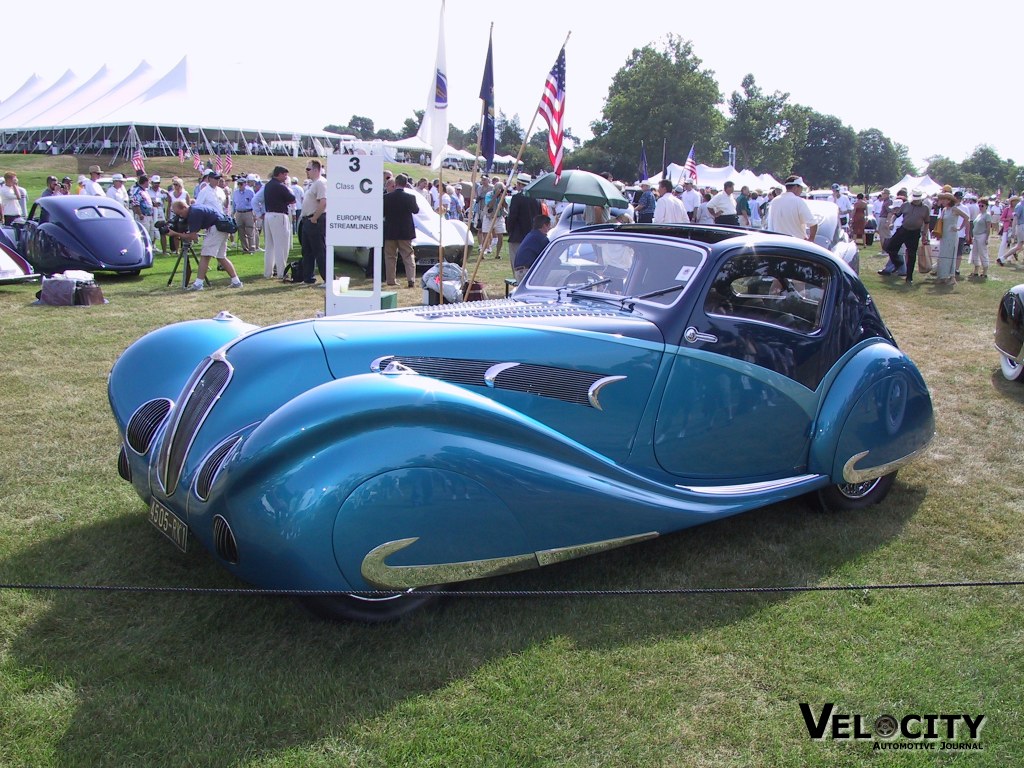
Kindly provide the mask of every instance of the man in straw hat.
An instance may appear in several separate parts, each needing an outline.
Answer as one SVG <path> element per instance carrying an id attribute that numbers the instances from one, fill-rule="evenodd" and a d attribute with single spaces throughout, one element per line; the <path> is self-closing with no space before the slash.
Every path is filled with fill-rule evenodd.
<path id="1" fill-rule="evenodd" d="M 930 207 L 924 204 L 924 195 L 921 189 L 915 189 L 911 194 L 911 200 L 893 211 L 896 218 L 902 216 L 902 222 L 893 234 L 886 249 L 890 261 L 878 274 L 885 276 L 894 275 L 905 276 L 907 283 L 912 283 L 919 243 L 929 243 L 928 229 L 930 221 Z M 901 247 L 905 247 L 907 256 L 905 264 L 899 252 Z"/>

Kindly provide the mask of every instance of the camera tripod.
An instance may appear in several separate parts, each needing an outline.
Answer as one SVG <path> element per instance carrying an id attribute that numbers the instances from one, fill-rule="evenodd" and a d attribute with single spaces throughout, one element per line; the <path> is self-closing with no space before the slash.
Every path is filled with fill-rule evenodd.
<path id="1" fill-rule="evenodd" d="M 188 288 L 191 282 L 192 272 L 192 267 L 190 259 L 195 261 L 198 268 L 198 257 L 195 253 L 194 248 L 195 241 L 182 239 L 178 239 L 179 248 L 178 257 L 166 284 L 169 288 L 174 281 L 176 274 L 184 259 L 184 264 L 182 267 L 182 279 L 181 286 L 183 290 Z"/>

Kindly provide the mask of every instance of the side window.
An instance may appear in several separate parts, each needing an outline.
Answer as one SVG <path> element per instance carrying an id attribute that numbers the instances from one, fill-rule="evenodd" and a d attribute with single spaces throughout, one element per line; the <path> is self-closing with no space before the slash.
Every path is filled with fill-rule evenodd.
<path id="1" fill-rule="evenodd" d="M 789 255 L 759 254 L 748 253 L 733 257 L 724 264 L 713 282 L 705 303 L 704 311 L 708 314 L 759 322 L 806 334 L 813 333 L 821 327 L 823 306 L 828 292 L 830 273 L 825 266 L 806 259 Z"/>

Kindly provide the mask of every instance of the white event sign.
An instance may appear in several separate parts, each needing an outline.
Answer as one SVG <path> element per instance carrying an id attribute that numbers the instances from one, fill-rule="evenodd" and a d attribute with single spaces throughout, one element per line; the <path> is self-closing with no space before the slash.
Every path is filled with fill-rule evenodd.
<path id="1" fill-rule="evenodd" d="M 381 309 L 381 256 L 383 241 L 383 156 L 366 155 L 332 154 L 328 161 L 327 186 L 326 234 L 328 279 L 325 294 L 325 314 L 330 315 Z M 347 277 L 334 280 L 333 246 L 356 249 L 373 249 L 374 275 L 372 290 L 347 290 Z"/>

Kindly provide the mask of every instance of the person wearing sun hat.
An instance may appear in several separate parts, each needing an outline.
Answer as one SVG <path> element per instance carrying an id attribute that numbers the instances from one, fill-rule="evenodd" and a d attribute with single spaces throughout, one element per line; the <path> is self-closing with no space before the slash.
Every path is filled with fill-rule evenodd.
<path id="1" fill-rule="evenodd" d="M 915 189 L 911 194 L 911 199 L 898 208 L 894 206 L 893 211 L 896 218 L 902 217 L 902 221 L 891 237 L 886 250 L 889 256 L 889 262 L 878 274 L 885 276 L 895 274 L 905 277 L 908 283 L 913 283 L 913 271 L 916 265 L 919 243 L 929 243 L 928 230 L 930 219 L 930 208 L 924 202 L 924 195 L 922 189 Z M 900 254 L 901 246 L 906 248 L 906 264 Z"/>
<path id="2" fill-rule="evenodd" d="M 767 210 L 767 229 L 814 242 L 818 226 L 810 207 L 802 195 L 807 186 L 801 176 L 791 175 L 785 181 L 786 192 L 772 200 Z"/>
<path id="3" fill-rule="evenodd" d="M 84 190 L 84 194 L 100 196 L 106 195 L 98 182 L 102 172 L 99 165 L 91 165 L 88 170 L 88 175 L 85 179 Z"/>
<path id="4" fill-rule="evenodd" d="M 956 284 L 955 271 L 959 240 L 958 229 L 962 221 L 969 227 L 970 223 L 969 217 L 958 204 L 958 198 L 951 192 L 942 191 L 935 197 L 940 206 L 937 224 L 941 221 L 941 230 L 939 250 L 936 265 L 937 282 L 941 284 L 948 284 L 952 285 Z M 971 243 L 971 233 L 969 228 L 967 234 L 967 244 Z M 912 273 L 908 265 L 908 282 Z"/>

